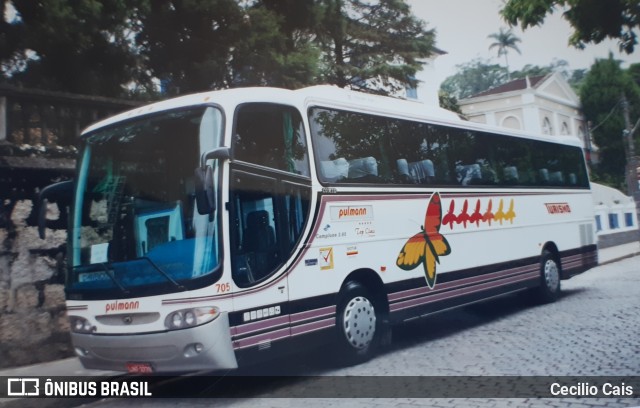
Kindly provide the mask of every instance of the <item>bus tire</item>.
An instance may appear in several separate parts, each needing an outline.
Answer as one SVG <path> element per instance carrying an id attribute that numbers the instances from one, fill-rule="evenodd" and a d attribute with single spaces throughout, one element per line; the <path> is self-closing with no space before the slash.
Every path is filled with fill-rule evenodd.
<path id="1" fill-rule="evenodd" d="M 337 341 L 338 361 L 344 365 L 355 365 L 369 360 L 375 353 L 380 343 L 382 319 L 380 317 L 379 308 L 366 288 L 358 282 L 353 281 L 346 284 L 340 294 L 337 306 Z"/>
<path id="2" fill-rule="evenodd" d="M 557 257 L 551 252 L 547 250 L 544 250 L 541 256 L 540 267 L 540 285 L 537 290 L 537 300 L 542 303 L 550 303 L 555 301 L 559 298 L 561 290 L 560 287 L 560 266 Z"/>

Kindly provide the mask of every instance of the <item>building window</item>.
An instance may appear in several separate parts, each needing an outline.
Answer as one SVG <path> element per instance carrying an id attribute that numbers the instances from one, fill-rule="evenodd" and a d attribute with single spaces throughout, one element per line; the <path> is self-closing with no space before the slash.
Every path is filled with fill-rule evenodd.
<path id="1" fill-rule="evenodd" d="M 609 217 L 609 225 L 610 229 L 618 229 L 619 227 L 618 214 L 611 214 L 610 212 Z"/>
<path id="2" fill-rule="evenodd" d="M 595 218 L 596 228 L 596 232 L 598 232 L 602 230 L 602 226 L 601 219 L 600 215 L 596 215 Z"/>
<path id="3" fill-rule="evenodd" d="M 503 120 L 502 125 L 504 127 L 512 129 L 521 129 L 521 127 L 520 122 L 518 118 L 514 116 L 508 116 Z"/>
<path id="4" fill-rule="evenodd" d="M 628 227 L 632 227 L 634 226 L 633 217 L 633 213 L 625 213 L 625 226 Z"/>
<path id="5" fill-rule="evenodd" d="M 551 123 L 549 119 L 545 117 L 542 128 L 542 133 L 548 135 L 552 135 L 553 133 L 553 129 Z"/>

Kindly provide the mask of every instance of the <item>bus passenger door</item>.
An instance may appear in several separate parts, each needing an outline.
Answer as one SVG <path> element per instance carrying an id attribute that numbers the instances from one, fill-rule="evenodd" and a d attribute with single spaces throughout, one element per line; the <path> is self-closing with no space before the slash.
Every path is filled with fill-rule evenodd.
<path id="1" fill-rule="evenodd" d="M 265 350 L 271 347 L 270 343 L 290 337 L 289 320 L 289 294 L 287 270 L 302 232 L 308 211 L 310 188 L 306 185 L 287 181 L 267 175 L 260 175 L 234 169 L 231 174 L 230 211 L 231 266 L 234 285 L 234 317 L 231 322 L 234 335 L 234 345 L 236 349 L 255 348 Z"/>
<path id="2" fill-rule="evenodd" d="M 302 118 L 298 110 L 293 107 L 271 103 L 249 103 L 238 106 L 235 113 L 230 166 L 230 202 L 228 207 L 230 226 L 230 257 L 234 290 L 234 311 L 231 322 L 235 350 L 252 350 L 258 352 L 274 348 L 290 336 L 288 270 L 292 265 L 302 238 L 302 233 L 309 216 L 311 187 L 308 154 Z"/>
<path id="3" fill-rule="evenodd" d="M 277 229 L 277 206 L 275 190 L 277 186 L 274 178 L 255 175 L 240 171 L 233 171 L 231 185 L 231 230 L 232 276 L 237 288 L 250 288 L 257 285 L 269 277 L 280 263 L 280 254 L 278 250 Z M 285 301 L 287 297 L 277 297 Z"/>

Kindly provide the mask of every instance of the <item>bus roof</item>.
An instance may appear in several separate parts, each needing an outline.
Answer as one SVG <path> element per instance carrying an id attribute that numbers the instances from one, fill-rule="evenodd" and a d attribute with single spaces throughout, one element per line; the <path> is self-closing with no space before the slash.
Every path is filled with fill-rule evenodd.
<path id="1" fill-rule="evenodd" d="M 85 134 L 102 127 L 111 125 L 118 122 L 131 119 L 153 113 L 174 109 L 192 106 L 196 106 L 210 103 L 222 106 L 233 106 L 242 103 L 271 101 L 281 103 L 287 103 L 297 105 L 296 100 L 297 97 L 294 91 L 279 88 L 263 87 L 249 87 L 247 88 L 239 88 L 210 91 L 186 95 L 144 105 L 118 114 L 95 123 L 86 128 L 82 133 Z"/>
<path id="2" fill-rule="evenodd" d="M 352 110 L 404 119 L 432 122 L 460 128 L 552 142 L 577 146 L 583 146 L 577 137 L 542 135 L 530 132 L 499 127 L 463 120 L 455 113 L 437 106 L 431 106 L 418 101 L 365 93 L 341 88 L 331 85 L 317 85 L 294 90 L 269 87 L 250 87 L 211 91 L 187 95 L 153 103 L 124 112 L 90 125 L 81 133 L 86 134 L 102 127 L 148 114 L 184 107 L 213 103 L 226 107 L 234 107 L 240 103 L 261 102 L 269 102 L 289 104 L 302 109 L 313 106 L 321 106 L 329 108 Z"/>
<path id="3" fill-rule="evenodd" d="M 582 146 L 581 142 L 577 137 L 571 136 L 543 135 L 527 131 L 511 129 L 464 120 L 456 113 L 437 106 L 427 105 L 419 101 L 403 99 L 371 94 L 348 90 L 328 85 L 318 85 L 297 90 L 304 98 L 306 107 L 315 105 L 348 110 L 356 110 L 393 117 L 437 123 L 460 128 L 487 132 L 570 145 Z"/>

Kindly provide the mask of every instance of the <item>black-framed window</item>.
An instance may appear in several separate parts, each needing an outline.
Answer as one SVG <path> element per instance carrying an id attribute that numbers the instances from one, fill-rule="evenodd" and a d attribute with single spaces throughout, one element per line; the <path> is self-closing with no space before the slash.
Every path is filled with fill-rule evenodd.
<path id="1" fill-rule="evenodd" d="M 271 175 L 260 175 L 245 171 L 232 171 L 231 190 L 231 241 L 232 276 L 238 287 L 248 287 L 259 283 L 271 276 L 291 257 L 302 237 L 302 233 L 309 216 L 310 206 L 310 185 L 285 180 Z"/>
<path id="2" fill-rule="evenodd" d="M 582 153 L 579 147 L 461 128 L 327 108 L 315 107 L 308 112 L 318 175 L 322 183 L 409 184 L 455 186 L 496 186 L 589 188 L 588 177 Z"/>
<path id="3" fill-rule="evenodd" d="M 265 103 L 251 103 L 241 105 L 236 112 L 232 153 L 233 159 L 295 174 L 310 177 L 308 153 L 305 137 L 304 127 L 300 113 L 294 107 Z"/>

